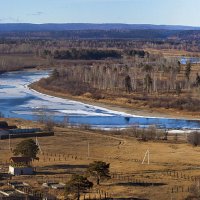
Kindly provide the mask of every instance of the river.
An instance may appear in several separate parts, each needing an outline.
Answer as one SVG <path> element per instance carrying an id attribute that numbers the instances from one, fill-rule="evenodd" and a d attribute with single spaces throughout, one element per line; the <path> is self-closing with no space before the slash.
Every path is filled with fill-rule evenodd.
<path id="1" fill-rule="evenodd" d="M 114 111 L 107 109 L 79 102 L 60 98 L 42 94 L 28 88 L 29 84 L 36 81 L 48 76 L 48 72 L 44 71 L 21 71 L 17 72 L 13 72 L 5 73 L 0 75 L 0 111 L 5 117 L 20 118 L 31 120 L 37 120 L 40 115 L 46 114 L 56 121 L 62 121 L 67 120 L 71 124 L 75 125 L 79 125 L 84 124 L 89 125 L 95 128 L 124 128 L 129 126 L 138 125 L 142 127 L 147 127 L 150 125 L 155 125 L 160 128 L 177 130 L 178 129 L 200 129 L 200 121 L 191 120 L 183 119 L 172 119 L 164 118 L 148 117 L 126 114 L 126 113 Z"/>
<path id="2" fill-rule="evenodd" d="M 199 64 L 200 62 L 200 58 L 198 57 L 181 57 L 180 59 L 180 63 L 184 65 L 186 65 L 188 63 L 195 64 Z"/>

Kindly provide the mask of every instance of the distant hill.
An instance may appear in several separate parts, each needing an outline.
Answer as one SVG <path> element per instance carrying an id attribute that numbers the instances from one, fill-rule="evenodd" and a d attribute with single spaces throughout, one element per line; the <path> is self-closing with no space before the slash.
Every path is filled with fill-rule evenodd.
<path id="1" fill-rule="evenodd" d="M 200 39 L 200 27 L 181 26 L 161 25 L 137 24 L 83 24 L 79 23 L 69 24 L 39 24 L 17 23 L 9 24 L 0 24 L 0 39 L 55 39 L 123 39 L 146 40 L 165 40 L 169 39 L 176 40 L 193 40 Z"/>
<path id="2" fill-rule="evenodd" d="M 185 26 L 173 25 L 161 25 L 141 24 L 116 24 L 118 23 L 102 24 L 82 23 L 75 23 L 57 24 L 53 23 L 47 24 L 40 24 L 20 23 L 1 23 L 0 26 L 0 32 L 14 32 L 18 31 L 22 32 L 27 31 L 58 31 L 79 30 L 148 30 L 196 30 L 200 30 L 200 27 Z"/>
<path id="3" fill-rule="evenodd" d="M 166 39 L 170 37 L 173 37 L 178 35 L 180 31 L 172 30 L 151 30 L 153 29 L 142 30 L 138 29 L 134 30 L 125 30 L 121 29 L 123 30 L 76 30 L 54 31 L 13 31 L 1 32 L 0 30 L 0 38 L 13 39 L 25 39 L 23 38 L 30 39 L 132 39 L 147 40 L 162 39 Z"/>

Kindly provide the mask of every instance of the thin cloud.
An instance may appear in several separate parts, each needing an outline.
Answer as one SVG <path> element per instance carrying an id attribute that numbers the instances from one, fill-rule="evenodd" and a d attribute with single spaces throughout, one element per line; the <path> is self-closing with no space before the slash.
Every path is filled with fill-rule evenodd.
<path id="1" fill-rule="evenodd" d="M 44 14 L 44 12 L 38 11 L 37 12 L 29 14 L 27 15 L 31 16 L 29 15 L 34 16 L 40 16 Z"/>

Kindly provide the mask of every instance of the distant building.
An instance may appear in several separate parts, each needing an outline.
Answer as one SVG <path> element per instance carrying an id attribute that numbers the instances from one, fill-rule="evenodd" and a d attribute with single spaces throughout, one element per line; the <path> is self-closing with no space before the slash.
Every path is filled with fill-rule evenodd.
<path id="1" fill-rule="evenodd" d="M 18 127 L 14 125 L 15 126 L 9 126 L 7 122 L 5 121 L 0 121 L 0 129 L 6 130 L 9 129 L 15 129 Z"/>
<path id="2" fill-rule="evenodd" d="M 9 136 L 9 131 L 8 130 L 4 130 L 0 129 L 0 139 L 4 139 L 2 138 L 7 137 Z"/>
<path id="3" fill-rule="evenodd" d="M 21 138 L 36 137 L 40 137 L 53 136 L 54 134 L 54 132 L 50 131 L 44 131 L 39 128 L 25 128 L 27 127 L 22 128 L 18 128 L 18 127 L 14 125 L 10 127 L 6 121 L 0 121 L 0 140 L 16 138 Z"/>
<path id="4" fill-rule="evenodd" d="M 34 170 L 32 166 L 31 165 L 32 159 L 29 157 L 12 157 L 10 158 L 11 164 L 9 166 L 9 173 L 13 175 L 32 175 L 34 172 Z"/>
<path id="5" fill-rule="evenodd" d="M 8 129 L 9 127 L 7 122 L 5 121 L 0 121 L 0 128 L 3 129 Z"/>

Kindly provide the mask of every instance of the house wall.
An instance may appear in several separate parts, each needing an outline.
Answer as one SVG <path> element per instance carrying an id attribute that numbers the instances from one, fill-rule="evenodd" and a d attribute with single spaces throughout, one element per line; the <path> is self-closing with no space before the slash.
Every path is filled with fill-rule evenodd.
<path id="1" fill-rule="evenodd" d="M 16 167 L 9 166 L 9 173 L 13 175 L 32 175 L 33 173 L 33 168 L 29 167 L 18 168 Z"/>

